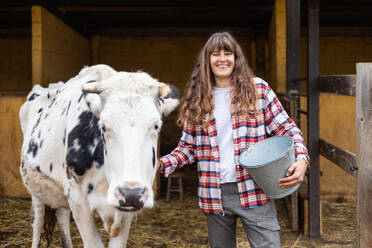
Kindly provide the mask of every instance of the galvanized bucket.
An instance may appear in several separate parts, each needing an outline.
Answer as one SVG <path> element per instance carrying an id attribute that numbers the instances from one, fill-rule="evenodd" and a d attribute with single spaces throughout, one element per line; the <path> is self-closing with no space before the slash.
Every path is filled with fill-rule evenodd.
<path id="1" fill-rule="evenodd" d="M 286 177 L 287 170 L 295 160 L 294 146 L 294 142 L 292 138 L 288 136 L 275 136 L 259 142 L 250 147 L 240 155 L 240 163 L 242 167 L 246 168 L 259 187 L 272 199 L 279 199 L 291 194 L 298 189 L 299 185 L 289 188 L 279 188 L 277 181 L 281 178 Z"/>

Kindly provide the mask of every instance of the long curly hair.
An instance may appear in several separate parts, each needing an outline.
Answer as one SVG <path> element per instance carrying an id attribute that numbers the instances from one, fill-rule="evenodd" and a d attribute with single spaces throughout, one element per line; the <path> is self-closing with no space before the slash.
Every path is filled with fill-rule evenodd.
<path id="1" fill-rule="evenodd" d="M 237 111 L 232 114 L 238 114 L 246 118 L 252 117 L 252 110 L 254 116 L 256 113 L 256 94 L 255 85 L 253 79 L 254 75 L 249 66 L 241 48 L 237 41 L 227 32 L 219 32 L 211 35 L 206 43 L 199 53 L 197 61 L 186 87 L 177 121 L 177 124 L 181 126 L 187 121 L 193 125 L 207 126 L 212 118 L 213 104 L 212 92 L 213 88 L 216 84 L 210 63 L 210 56 L 214 50 L 225 50 L 233 53 L 235 58 L 235 65 L 231 76 L 232 82 L 231 99 L 231 103 Z"/>

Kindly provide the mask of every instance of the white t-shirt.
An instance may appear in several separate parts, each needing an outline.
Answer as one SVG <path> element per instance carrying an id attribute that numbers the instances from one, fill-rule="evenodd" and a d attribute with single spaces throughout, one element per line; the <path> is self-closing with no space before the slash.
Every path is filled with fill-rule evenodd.
<path id="1" fill-rule="evenodd" d="M 213 113 L 216 121 L 217 135 L 217 140 L 219 149 L 220 161 L 220 173 L 221 183 L 237 182 L 236 175 L 234 157 L 234 151 L 232 129 L 231 115 L 230 106 L 231 102 L 230 93 L 231 87 L 227 88 L 220 88 L 214 87 L 212 94 L 214 98 L 215 104 L 214 111 Z"/>

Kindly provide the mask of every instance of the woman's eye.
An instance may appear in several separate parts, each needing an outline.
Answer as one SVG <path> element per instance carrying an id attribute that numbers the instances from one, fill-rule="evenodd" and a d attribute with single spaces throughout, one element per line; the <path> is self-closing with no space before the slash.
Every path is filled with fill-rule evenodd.
<path id="1" fill-rule="evenodd" d="M 159 128 L 158 124 L 157 126 L 156 124 L 154 127 L 155 130 L 158 130 Z"/>

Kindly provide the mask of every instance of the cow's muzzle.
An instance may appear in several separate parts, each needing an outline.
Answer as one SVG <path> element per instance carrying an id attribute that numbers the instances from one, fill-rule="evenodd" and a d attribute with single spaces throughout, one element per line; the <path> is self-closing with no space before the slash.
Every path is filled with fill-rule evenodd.
<path id="1" fill-rule="evenodd" d="M 115 192 L 118 199 L 119 204 L 116 208 L 121 211 L 137 211 L 143 208 L 145 202 L 147 198 L 147 191 L 146 187 L 134 187 L 125 186 L 117 188 L 116 192 Z"/>

